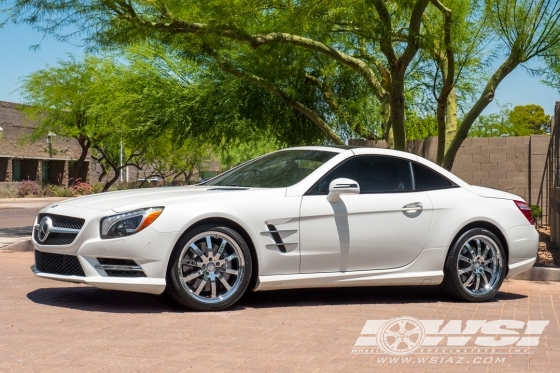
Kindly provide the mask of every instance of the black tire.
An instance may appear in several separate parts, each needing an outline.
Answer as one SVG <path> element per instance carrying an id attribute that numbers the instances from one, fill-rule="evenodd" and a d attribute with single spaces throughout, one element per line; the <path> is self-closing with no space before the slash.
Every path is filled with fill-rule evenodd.
<path id="1" fill-rule="evenodd" d="M 444 266 L 444 279 L 440 287 L 445 293 L 458 300 L 472 302 L 484 302 L 493 298 L 497 293 L 504 280 L 507 268 L 505 251 L 501 242 L 495 234 L 485 228 L 474 228 L 462 234 L 449 251 Z M 486 264 L 484 260 L 491 261 L 490 252 L 495 259 L 490 263 Z M 486 257 L 481 256 L 488 247 Z M 467 261 L 473 258 L 472 263 Z"/>
<path id="2" fill-rule="evenodd" d="M 182 306 L 197 311 L 219 311 L 230 307 L 235 304 L 245 292 L 251 279 L 252 263 L 250 251 L 244 239 L 234 230 L 226 226 L 214 225 L 204 225 L 196 228 L 186 234 L 178 241 L 171 255 L 168 268 L 166 293 L 176 302 Z M 208 253 L 206 241 L 210 235 L 214 253 Z M 215 256 L 220 248 L 216 243 L 227 241 L 219 257 Z M 191 243 L 195 243 L 202 256 L 198 255 L 195 250 L 191 249 Z M 196 276 L 200 271 L 204 273 L 188 281 L 184 281 L 191 276 Z M 178 265 L 181 260 L 190 263 Z M 234 253 L 236 258 L 227 261 Z M 230 285 L 229 289 L 225 286 L 223 280 Z M 227 264 L 232 267 L 226 269 Z M 230 255 L 226 259 L 226 253 Z M 237 275 L 231 274 L 237 271 Z M 215 270 L 209 271 L 210 267 Z"/>

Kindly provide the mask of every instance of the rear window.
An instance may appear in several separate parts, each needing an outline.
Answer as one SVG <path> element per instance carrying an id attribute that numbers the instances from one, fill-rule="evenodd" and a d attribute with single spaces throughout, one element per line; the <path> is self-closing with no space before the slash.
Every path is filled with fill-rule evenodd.
<path id="1" fill-rule="evenodd" d="M 456 185 L 443 176 L 427 167 L 417 163 L 413 162 L 413 170 L 415 182 L 415 190 L 422 191 L 442 189 L 451 188 Z"/>

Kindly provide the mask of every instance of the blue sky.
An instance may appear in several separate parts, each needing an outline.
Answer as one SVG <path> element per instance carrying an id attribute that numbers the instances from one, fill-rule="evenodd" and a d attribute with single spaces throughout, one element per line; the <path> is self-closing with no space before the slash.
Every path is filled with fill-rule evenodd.
<path id="1" fill-rule="evenodd" d="M 83 48 L 67 43 L 60 42 L 49 38 L 43 39 L 41 35 L 25 25 L 7 25 L 4 29 L 0 29 L 0 49 L 2 53 L 0 57 L 0 101 L 21 102 L 21 97 L 17 90 L 19 82 L 19 78 L 48 65 L 55 66 L 58 59 L 64 59 L 69 52 L 77 56 L 83 55 Z M 560 95 L 557 90 L 549 88 L 540 82 L 538 78 L 530 77 L 523 68 L 518 68 L 507 77 L 498 88 L 495 101 L 483 112 L 486 114 L 498 111 L 499 107 L 495 103 L 502 105 L 509 103 L 513 106 L 533 103 L 541 105 L 548 114 L 553 114 L 555 102 L 560 100 Z M 30 50 L 29 46 L 41 43 L 41 50 Z"/>

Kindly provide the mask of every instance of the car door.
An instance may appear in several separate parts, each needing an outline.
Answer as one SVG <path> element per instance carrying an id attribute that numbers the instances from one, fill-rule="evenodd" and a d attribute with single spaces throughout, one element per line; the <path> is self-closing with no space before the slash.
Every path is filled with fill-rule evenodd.
<path id="1" fill-rule="evenodd" d="M 403 158 L 377 155 L 359 155 L 346 160 L 321 179 L 303 196 L 300 211 L 300 233 L 301 273 L 352 271 L 396 268 L 406 265 L 414 260 L 422 250 L 429 235 L 432 222 L 432 205 L 425 193 L 414 190 L 411 161 Z M 338 202 L 327 201 L 328 186 L 333 179 L 346 178 L 356 181 L 360 187 L 360 194 L 342 194 Z"/>

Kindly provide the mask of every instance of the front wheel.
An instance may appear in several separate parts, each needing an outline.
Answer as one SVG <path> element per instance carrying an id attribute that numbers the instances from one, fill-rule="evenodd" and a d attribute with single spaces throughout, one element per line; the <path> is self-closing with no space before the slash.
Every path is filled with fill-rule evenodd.
<path id="1" fill-rule="evenodd" d="M 490 300 L 496 295 L 505 277 L 505 252 L 499 239 L 491 232 L 482 228 L 475 228 L 466 232 L 460 237 L 449 251 L 444 268 L 444 280 L 441 286 L 443 290 L 455 298 L 463 301 L 480 302 Z"/>
<path id="2" fill-rule="evenodd" d="M 199 311 L 215 311 L 227 308 L 236 303 L 246 290 L 250 281 L 252 264 L 249 248 L 243 238 L 235 231 L 228 227 L 208 225 L 194 229 L 183 237 L 177 244 L 170 259 L 168 292 L 176 302 L 188 308 Z"/>

